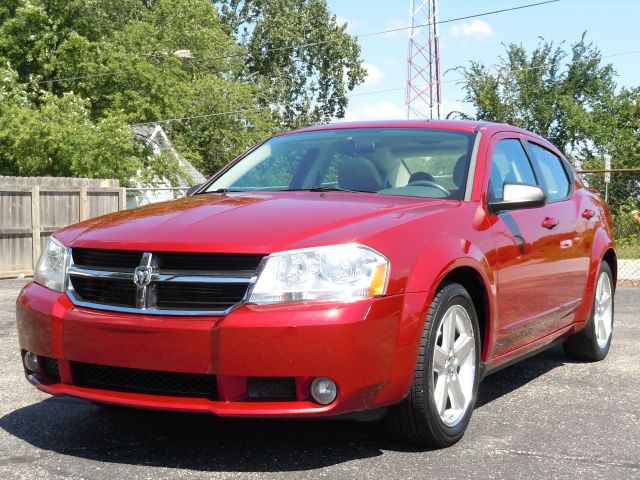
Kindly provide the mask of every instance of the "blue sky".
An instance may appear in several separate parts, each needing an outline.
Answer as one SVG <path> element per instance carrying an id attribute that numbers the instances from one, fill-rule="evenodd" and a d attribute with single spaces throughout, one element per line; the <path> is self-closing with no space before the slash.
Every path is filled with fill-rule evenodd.
<path id="1" fill-rule="evenodd" d="M 482 61 L 487 66 L 495 63 L 504 51 L 502 43 L 521 43 L 530 51 L 537 45 L 539 37 L 559 43 L 565 41 L 569 45 L 579 39 L 583 31 L 587 31 L 587 39 L 600 49 L 603 56 L 614 55 L 603 60 L 613 65 L 618 74 L 616 80 L 619 86 L 640 86 L 640 53 L 615 55 L 640 49 L 640 0 L 562 0 L 555 3 L 440 25 L 442 71 L 461 65 L 468 65 L 470 60 Z M 346 120 L 358 120 L 392 118 L 405 118 L 404 89 L 406 74 L 407 30 L 395 33 L 361 38 L 362 57 L 369 71 L 366 83 L 359 86 L 351 93 L 358 94 L 380 90 L 399 88 L 395 91 L 353 97 L 350 101 Z M 355 35 L 408 26 L 408 0 L 327 0 L 331 11 L 348 24 L 348 31 Z M 536 2 L 540 0 L 439 0 L 439 20 L 448 19 Z M 462 101 L 464 94 L 454 80 L 461 76 L 452 70 L 443 77 L 443 91 L 444 115 L 452 110 L 461 110 L 471 114 L 474 110 Z"/>

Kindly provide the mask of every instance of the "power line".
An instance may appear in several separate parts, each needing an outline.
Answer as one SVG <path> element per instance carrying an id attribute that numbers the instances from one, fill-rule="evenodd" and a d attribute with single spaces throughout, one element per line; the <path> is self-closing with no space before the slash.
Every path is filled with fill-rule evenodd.
<path id="1" fill-rule="evenodd" d="M 359 96 L 370 95 L 390 92 L 404 90 L 406 87 L 398 87 L 394 88 L 391 88 L 373 91 L 369 91 L 352 94 L 348 98 Z M 539 65 L 541 66 L 527 67 L 519 69 L 507 70 L 501 70 L 500 73 L 507 74 L 511 74 L 534 70 L 546 67 L 546 65 Z M 630 51 L 622 52 L 601 56 L 602 59 L 626 55 L 636 54 L 640 53 L 640 50 Z M 464 81 L 464 78 L 457 78 L 445 80 L 441 83 L 452 83 Z"/>
<path id="2" fill-rule="evenodd" d="M 145 125 L 156 124 L 205 118 L 237 114 L 250 113 L 272 108 L 269 105 L 252 109 L 248 109 L 197 115 L 169 118 L 146 122 L 142 122 L 134 123 L 137 125 Z M 349 94 L 340 95 L 336 98 L 342 98 L 349 99 L 355 97 L 373 95 L 405 90 L 405 87 L 399 87 L 375 90 Z M 512 70 L 503 70 L 501 73 L 510 74 L 533 70 L 545 67 L 545 65 L 530 67 Z M 640 50 L 635 50 L 616 53 L 603 56 L 600 58 L 607 58 L 640 53 Z M 462 77 L 443 81 L 443 83 L 450 83 L 463 81 Z"/>
<path id="3" fill-rule="evenodd" d="M 61 78 L 62 79 L 54 79 L 36 82 L 36 84 L 61 82 L 62 81 L 92 78 L 106 76 L 114 75 L 127 72 L 127 70 L 121 70 L 119 71 L 114 71 L 101 74 L 93 74 L 81 76 Z M 601 56 L 602 59 L 622 56 L 636 54 L 640 53 L 640 50 L 630 50 L 632 51 L 627 51 Z M 515 73 L 537 69 L 545 67 L 547 65 L 541 65 L 541 66 L 522 68 L 524 69 L 508 70 L 503 70 L 504 73 Z M 382 93 L 390 91 L 405 90 L 405 86 L 400 88 L 395 88 L 377 91 L 372 93 Z M 442 83 L 453 83 L 464 80 L 459 78 L 455 79 L 443 80 Z M 354 94 L 351 96 L 357 96 L 366 95 L 369 93 L 361 93 Z"/>
<path id="4" fill-rule="evenodd" d="M 614 54 L 613 54 L 602 57 L 603 58 L 607 58 L 621 56 L 625 55 L 634 54 L 640 53 L 640 50 L 635 50 L 631 51 L 622 52 Z"/>
<path id="5" fill-rule="evenodd" d="M 113 71 L 107 72 L 100 74 L 92 74 L 79 76 L 69 77 L 57 78 L 35 82 L 35 84 L 46 84 L 62 82 L 86 79 L 107 76 L 111 76 L 116 75 L 122 73 L 133 73 L 133 70 L 119 70 L 117 71 Z"/>
<path id="6" fill-rule="evenodd" d="M 238 110 L 223 112 L 219 112 L 208 114 L 204 114 L 188 116 L 169 118 L 158 120 L 146 122 L 137 122 L 130 125 L 149 125 L 182 121 L 190 121 L 188 120 L 207 118 L 227 115 L 240 114 L 255 112 L 271 108 L 270 106 L 264 106 L 251 109 Z"/>
<path id="7" fill-rule="evenodd" d="M 432 22 L 429 22 L 415 26 L 420 27 L 429 26 L 435 24 L 441 24 L 470 19 L 479 17 L 507 12 L 553 3 L 559 2 L 561 0 L 549 0 L 541 2 L 528 4 L 497 10 L 464 16 Z M 407 30 L 414 27 L 409 26 L 404 27 L 400 27 L 383 31 L 373 32 L 355 36 L 359 38 L 384 34 Z"/>
<path id="8" fill-rule="evenodd" d="M 434 24 L 441 24 L 448 23 L 512 11 L 558 2 L 561 0 L 549 0 L 541 2 L 533 3 L 502 9 L 490 11 L 464 16 L 441 20 Z M 39 84 L 55 83 L 112 75 L 126 72 L 133 73 L 133 70 L 118 70 L 99 74 L 95 74 L 83 76 L 67 77 L 39 81 L 34 83 Z M 262 52 L 264 56 L 274 52 L 321 45 L 335 42 L 335 40 L 326 40 L 266 49 Z M 363 38 L 387 34 L 410 29 L 410 26 L 396 28 L 371 32 L 359 35 L 355 35 L 356 38 Z M 209 59 L 207 60 L 211 61 L 228 59 L 247 55 L 243 52 L 223 55 Z M 425 27 L 435 23 L 427 22 L 416 27 Z"/>

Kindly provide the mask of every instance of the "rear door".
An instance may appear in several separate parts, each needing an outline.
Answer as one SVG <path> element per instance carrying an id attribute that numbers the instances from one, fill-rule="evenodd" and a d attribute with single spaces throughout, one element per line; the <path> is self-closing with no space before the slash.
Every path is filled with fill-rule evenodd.
<path id="1" fill-rule="evenodd" d="M 591 246 L 589 227 L 592 220 L 587 210 L 580 211 L 580 199 L 576 198 L 573 172 L 561 157 L 534 139 L 528 139 L 526 143 L 543 188 L 547 196 L 547 203 L 544 214 L 558 224 L 549 230 L 550 237 L 556 244 L 558 251 L 558 257 L 553 263 L 554 274 L 550 280 L 551 284 L 556 288 L 555 295 L 558 303 L 565 307 L 566 313 L 570 314 L 578 305 L 583 294 L 587 279 Z M 560 322 L 560 326 L 570 323 L 571 318 L 567 317 Z"/>

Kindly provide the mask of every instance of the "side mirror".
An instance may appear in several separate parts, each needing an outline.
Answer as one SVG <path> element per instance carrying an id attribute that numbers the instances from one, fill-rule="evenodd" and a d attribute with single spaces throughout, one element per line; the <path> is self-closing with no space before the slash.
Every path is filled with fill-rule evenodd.
<path id="1" fill-rule="evenodd" d="M 193 186 L 192 186 L 187 190 L 186 194 L 187 198 L 188 196 L 192 196 L 196 191 L 198 191 L 203 184 L 197 184 Z"/>
<path id="2" fill-rule="evenodd" d="M 488 202 L 488 208 L 491 213 L 496 213 L 500 211 L 517 209 L 532 208 L 543 206 L 546 202 L 546 197 L 544 191 L 539 187 L 534 185 L 514 183 L 505 183 L 503 187 L 503 198 L 500 200 L 493 200 Z"/>

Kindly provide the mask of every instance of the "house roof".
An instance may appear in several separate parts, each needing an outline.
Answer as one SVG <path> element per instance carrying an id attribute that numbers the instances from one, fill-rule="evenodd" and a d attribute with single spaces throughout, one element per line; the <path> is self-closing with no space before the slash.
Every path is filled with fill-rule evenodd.
<path id="1" fill-rule="evenodd" d="M 155 152 L 159 153 L 161 149 L 167 149 L 176 160 L 182 169 L 185 175 L 178 178 L 178 183 L 180 187 L 187 187 L 206 182 L 206 177 L 199 172 L 192 164 L 178 153 L 171 143 L 164 129 L 158 123 L 145 123 L 143 124 L 134 124 L 131 129 L 136 136 L 145 141 L 145 145 L 150 146 Z"/>

